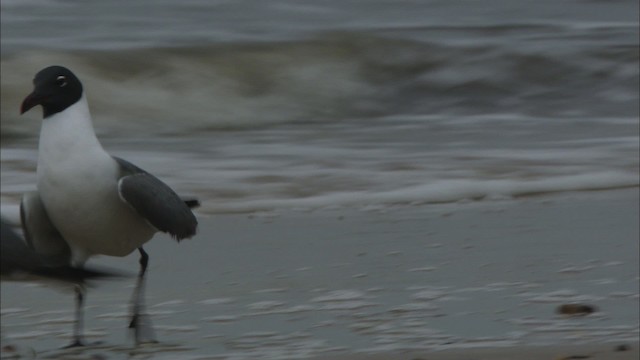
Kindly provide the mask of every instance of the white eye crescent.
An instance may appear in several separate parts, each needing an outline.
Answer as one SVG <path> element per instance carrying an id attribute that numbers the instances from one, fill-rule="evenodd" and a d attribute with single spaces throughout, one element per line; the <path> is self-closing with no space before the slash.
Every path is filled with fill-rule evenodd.
<path id="1" fill-rule="evenodd" d="M 66 77 L 61 75 L 57 77 L 56 82 L 59 86 L 59 87 L 63 87 L 67 85 L 67 79 Z"/>

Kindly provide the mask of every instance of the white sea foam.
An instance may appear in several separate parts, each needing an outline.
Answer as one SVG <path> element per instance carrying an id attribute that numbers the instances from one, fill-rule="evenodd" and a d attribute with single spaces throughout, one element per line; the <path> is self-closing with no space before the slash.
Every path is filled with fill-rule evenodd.
<path id="1" fill-rule="evenodd" d="M 354 301 L 358 301 L 366 298 L 366 294 L 360 291 L 356 290 L 336 290 L 328 293 L 324 295 L 316 297 L 311 300 L 313 302 L 330 303 L 341 302 Z"/>

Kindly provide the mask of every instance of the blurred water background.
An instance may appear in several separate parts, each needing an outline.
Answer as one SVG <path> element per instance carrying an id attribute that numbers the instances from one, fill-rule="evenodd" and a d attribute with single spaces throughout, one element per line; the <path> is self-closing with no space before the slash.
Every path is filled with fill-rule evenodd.
<path id="1" fill-rule="evenodd" d="M 639 183 L 639 55 L 638 2 L 634 0 L 522 0 L 518 1 L 368 0 L 283 0 L 261 1 L 143 0 L 135 1 L 5 0 L 1 1 L 2 203 L 16 205 L 22 191 L 34 188 L 40 114 L 36 110 L 21 117 L 17 114 L 22 98 L 31 91 L 31 78 L 43 67 L 54 64 L 68 66 L 84 81 L 97 131 L 107 149 L 156 174 L 180 191 L 203 198 L 203 212 L 223 213 L 346 207 L 373 209 L 426 203 L 508 198 L 541 193 L 637 187 Z"/>

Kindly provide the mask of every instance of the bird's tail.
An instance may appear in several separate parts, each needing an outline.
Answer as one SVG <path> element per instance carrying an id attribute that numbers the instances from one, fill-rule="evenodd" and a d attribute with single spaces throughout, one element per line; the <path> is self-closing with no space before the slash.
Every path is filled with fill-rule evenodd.
<path id="1" fill-rule="evenodd" d="M 197 198 L 189 198 L 183 197 L 182 199 L 187 206 L 191 209 L 197 208 L 200 207 L 201 203 L 200 202 Z"/>

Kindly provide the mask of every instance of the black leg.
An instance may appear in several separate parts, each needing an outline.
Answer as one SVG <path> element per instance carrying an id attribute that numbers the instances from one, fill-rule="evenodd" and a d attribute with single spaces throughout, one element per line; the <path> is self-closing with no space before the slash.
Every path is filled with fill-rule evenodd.
<path id="1" fill-rule="evenodd" d="M 149 257 L 142 247 L 138 248 L 140 254 L 140 258 L 139 262 L 140 266 L 140 270 L 137 279 L 136 288 L 135 286 L 132 302 L 132 313 L 129 328 L 133 330 L 136 343 L 156 343 L 153 327 L 149 318 L 144 309 L 144 296 L 145 276 L 148 263 Z"/>
<path id="2" fill-rule="evenodd" d="M 140 255 L 140 261 L 139 259 L 140 268 L 139 277 L 143 277 L 145 275 L 146 271 L 148 265 L 149 257 L 145 250 L 141 247 L 139 248 L 138 248 Z"/>
<path id="3" fill-rule="evenodd" d="M 83 331 L 83 321 L 84 313 L 83 315 L 84 297 L 84 288 L 80 285 L 75 285 L 76 303 L 75 315 L 74 332 L 74 339 L 72 343 L 65 348 L 84 346 L 83 337 L 82 335 Z"/>

